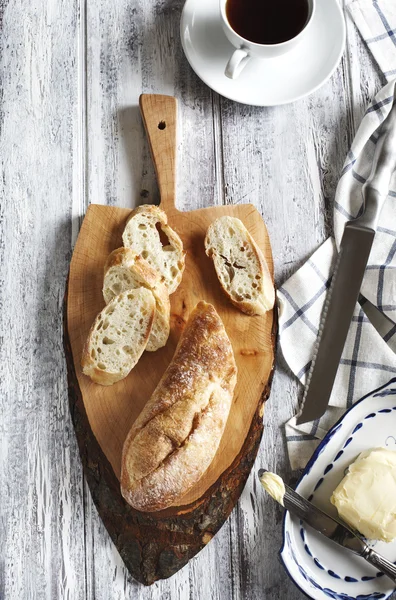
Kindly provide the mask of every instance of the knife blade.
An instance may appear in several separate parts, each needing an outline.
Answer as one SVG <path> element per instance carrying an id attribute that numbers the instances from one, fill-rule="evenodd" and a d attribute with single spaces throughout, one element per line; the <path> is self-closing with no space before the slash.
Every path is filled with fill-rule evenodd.
<path id="1" fill-rule="evenodd" d="M 340 520 L 332 517 L 314 505 L 284 483 L 285 490 L 283 501 L 284 508 L 289 511 L 328 539 L 363 558 L 386 575 L 396 584 L 396 566 L 392 562 L 380 555 L 367 545 L 366 541 L 356 532 Z M 268 471 L 264 469 L 260 469 L 258 475 L 260 479 Z"/>
<path id="2" fill-rule="evenodd" d="M 371 174 L 362 188 L 364 213 L 356 219 L 346 223 L 331 283 L 326 298 L 314 351 L 300 410 L 296 421 L 298 425 L 320 418 L 324 413 L 327 407 L 356 303 L 357 303 L 362 282 L 375 235 L 381 210 L 388 194 L 391 178 L 396 167 L 396 99 L 394 99 L 391 110 L 381 125 L 374 155 Z"/>

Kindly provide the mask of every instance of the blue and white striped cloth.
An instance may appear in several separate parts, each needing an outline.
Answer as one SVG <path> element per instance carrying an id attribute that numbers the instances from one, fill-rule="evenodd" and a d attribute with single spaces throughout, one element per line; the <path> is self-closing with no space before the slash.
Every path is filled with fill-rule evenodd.
<path id="1" fill-rule="evenodd" d="M 330 283 L 333 266 L 346 221 L 357 217 L 362 207 L 362 186 L 370 173 L 378 128 L 388 113 L 396 96 L 396 0 L 353 0 L 347 7 L 350 14 L 388 82 L 368 107 L 344 164 L 334 202 L 334 228 L 335 240 L 329 238 L 311 257 L 278 291 L 280 344 L 284 357 L 293 372 L 304 385 L 309 368 L 326 293 Z M 286 425 L 286 436 L 292 469 L 303 468 L 320 440 L 346 409 L 364 395 L 388 381 L 396 372 L 396 175 L 379 221 L 379 226 L 362 286 L 360 301 L 356 306 L 327 412 L 320 420 L 297 427 L 295 416 Z"/>

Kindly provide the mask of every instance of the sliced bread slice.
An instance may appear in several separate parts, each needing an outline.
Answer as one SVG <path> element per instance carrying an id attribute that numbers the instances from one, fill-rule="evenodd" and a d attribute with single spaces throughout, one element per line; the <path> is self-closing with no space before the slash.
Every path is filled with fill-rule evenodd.
<path id="1" fill-rule="evenodd" d="M 145 349 L 151 330 L 155 312 L 155 300 L 151 291 L 143 287 L 123 293 L 113 298 L 97 317 L 92 326 L 84 347 L 81 364 L 84 372 L 96 383 L 103 385 L 110 385 L 126 377 L 135 365 Z"/>
<path id="2" fill-rule="evenodd" d="M 262 315 L 273 308 L 275 297 L 274 285 L 264 256 L 244 225 L 238 218 L 225 216 L 217 219 L 209 226 L 205 239 L 205 246 L 206 254 L 213 259 L 217 276 L 224 291 L 234 305 L 247 315 Z"/>
<path id="3" fill-rule="evenodd" d="M 125 247 L 114 250 L 109 256 L 104 267 L 103 295 L 106 304 L 119 294 L 132 289 L 136 289 L 141 287 L 149 289 L 153 293 L 156 304 L 156 309 L 152 327 L 146 350 L 155 351 L 165 345 L 169 337 L 170 325 L 170 309 L 169 294 L 165 285 L 161 283 L 161 276 L 151 267 L 149 263 L 130 249 Z"/>
<path id="4" fill-rule="evenodd" d="M 167 287 L 169 294 L 173 293 L 180 283 L 185 265 L 185 260 L 182 241 L 175 231 L 167 225 L 167 214 L 158 207 L 153 205 L 142 205 L 134 210 L 128 220 L 122 237 L 124 246 L 130 248 L 148 262 L 160 275 L 162 283 Z"/>

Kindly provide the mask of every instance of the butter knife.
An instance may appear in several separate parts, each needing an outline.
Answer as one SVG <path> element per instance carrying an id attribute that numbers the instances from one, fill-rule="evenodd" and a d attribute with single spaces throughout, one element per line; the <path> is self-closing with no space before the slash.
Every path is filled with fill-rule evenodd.
<path id="1" fill-rule="evenodd" d="M 365 540 L 356 532 L 341 521 L 328 515 L 285 484 L 285 492 L 283 498 L 283 506 L 288 510 L 327 538 L 357 555 L 363 558 L 373 566 L 386 575 L 396 584 L 396 565 L 376 552 L 366 544 Z M 265 469 L 260 469 L 258 475 L 260 479 L 263 474 L 267 472 Z"/>
<path id="2" fill-rule="evenodd" d="M 358 298 L 365 270 L 375 235 L 381 210 L 388 194 L 391 178 L 396 166 L 396 100 L 394 100 L 392 108 L 380 127 L 370 176 L 363 186 L 364 211 L 360 217 L 346 223 L 335 268 L 327 295 L 304 394 L 300 413 L 297 417 L 297 424 L 302 424 L 320 418 L 324 413 L 327 407 L 356 303 Z"/>

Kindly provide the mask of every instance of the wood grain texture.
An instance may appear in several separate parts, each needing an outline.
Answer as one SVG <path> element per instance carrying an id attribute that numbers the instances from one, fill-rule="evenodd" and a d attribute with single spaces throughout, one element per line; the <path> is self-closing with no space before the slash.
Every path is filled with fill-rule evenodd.
<path id="1" fill-rule="evenodd" d="M 274 357 L 275 331 L 273 310 L 262 316 L 248 317 L 233 306 L 223 294 L 210 259 L 205 255 L 203 239 L 208 227 L 217 217 L 225 215 L 234 216 L 242 220 L 261 249 L 268 265 L 269 271 L 273 273 L 271 250 L 265 226 L 260 216 L 252 205 L 224 206 L 185 212 L 174 211 L 169 217 L 169 223 L 182 239 L 186 255 L 186 266 L 181 284 L 171 298 L 171 332 L 167 345 L 155 353 L 145 353 L 128 377 L 113 386 L 98 386 L 82 373 L 80 365 L 83 347 L 93 321 L 104 306 L 102 292 L 104 264 L 110 252 L 121 245 L 121 235 L 130 213 L 128 209 L 90 205 L 76 245 L 70 267 L 68 302 L 68 328 L 76 373 L 88 418 L 96 438 L 119 478 L 122 447 L 128 432 L 171 361 L 179 338 L 190 313 L 201 299 L 214 305 L 223 322 L 232 344 L 239 375 L 230 414 L 222 441 L 212 464 L 197 484 L 184 498 L 183 504 L 194 502 L 209 488 L 238 455 L 257 411 L 263 412 L 260 397 L 271 375 Z"/>
<path id="2" fill-rule="evenodd" d="M 186 267 L 181 284 L 171 298 L 171 334 L 167 346 L 154 354 L 145 354 L 127 378 L 112 387 L 97 386 L 81 373 L 80 363 L 83 345 L 93 320 L 102 307 L 103 266 L 110 251 L 120 246 L 122 235 L 130 210 L 93 204 L 89 207 L 74 251 L 70 269 L 67 304 L 66 350 L 71 394 L 71 408 L 86 472 L 96 505 L 128 568 L 135 578 L 147 584 L 175 573 L 210 540 L 227 518 L 243 487 L 256 454 L 262 432 L 263 401 L 269 394 L 269 381 L 272 377 L 275 331 L 273 311 L 259 317 L 248 317 L 231 305 L 222 292 L 213 268 L 204 251 L 204 237 L 208 227 L 217 217 L 226 215 L 238 217 L 243 221 L 262 251 L 272 277 L 273 273 L 271 249 L 264 223 L 255 208 L 249 204 L 208 208 L 186 212 L 179 212 L 174 206 L 175 178 L 176 101 L 170 96 L 144 95 L 140 100 L 161 191 L 161 207 L 166 206 L 170 225 L 181 236 L 187 256 Z M 171 360 L 182 329 L 195 304 L 203 299 L 215 305 L 232 343 L 239 374 L 233 402 L 223 437 L 213 462 L 200 480 L 183 498 L 182 504 L 154 514 L 145 515 L 128 507 L 120 495 L 118 483 L 122 447 L 127 434 Z M 104 456 L 102 461 L 95 437 Z M 96 467 L 92 477 L 92 463 Z"/>
<path id="3" fill-rule="evenodd" d="M 186 501 L 187 506 L 173 508 L 149 514 L 142 513 L 129 507 L 120 494 L 119 481 L 111 465 L 99 444 L 91 428 L 82 394 L 69 336 L 68 317 L 70 312 L 67 292 L 65 298 L 64 336 L 68 375 L 70 408 L 86 477 L 93 499 L 101 517 L 121 556 L 127 569 L 136 580 L 150 586 L 158 579 L 165 579 L 177 572 L 203 548 L 210 542 L 229 515 L 240 495 L 255 459 L 262 436 L 262 404 L 269 396 L 273 370 L 261 396 L 261 400 L 254 414 L 248 434 L 240 451 L 229 466 L 222 472 L 207 492 L 202 494 L 202 488 L 197 502 Z M 194 497 L 190 491 L 185 498 Z"/>
<path id="4" fill-rule="evenodd" d="M 176 183 L 177 121 L 177 102 L 176 97 L 157 94 L 142 94 L 139 99 L 139 104 L 141 111 L 143 120 L 148 137 L 152 156 L 155 168 L 157 181 L 159 189 L 161 207 L 168 215 L 175 211 Z"/>
<path id="5" fill-rule="evenodd" d="M 144 202 L 158 202 L 158 187 L 138 108 L 139 93 L 167 93 L 179 98 L 179 169 L 177 205 L 181 210 L 248 201 L 256 205 L 268 225 L 273 250 L 277 283 L 282 283 L 327 236 L 332 226 L 331 207 L 340 167 L 368 101 L 384 82 L 348 16 L 347 52 L 333 79 L 310 97 L 288 106 L 265 109 L 242 107 L 213 94 L 193 73 L 182 53 L 178 29 L 183 0 L 92 0 L 0 1 L 1 91 L 0 101 L 2 183 L 0 209 L 0 335 L 10 332 L 0 349 L 0 539 L 0 597 L 5 600 L 68 599 L 111 600 L 303 600 L 303 596 L 287 578 L 276 556 L 281 542 L 281 510 L 257 488 L 256 476 L 259 466 L 266 466 L 291 480 L 282 426 L 294 411 L 301 390 L 279 356 L 270 399 L 266 407 L 265 429 L 256 464 L 236 509 L 209 545 L 174 577 L 145 588 L 130 578 L 95 508 L 83 476 L 67 404 L 66 379 L 61 340 L 61 308 L 71 246 L 89 202 L 131 207 Z"/>
<path id="6" fill-rule="evenodd" d="M 78 4 L 72 0 L 46 3 L 11 1 L 0 3 L 1 51 L 1 130 L 0 149 L 1 171 L 0 228 L 0 477 L 0 598 L 5 599 L 25 599 L 82 598 L 85 593 L 85 550 L 82 470 L 68 407 L 64 359 L 61 340 L 63 294 L 70 256 L 71 227 L 70 208 L 75 191 L 73 180 L 78 167 L 75 162 L 74 147 L 78 112 L 76 76 L 76 41 L 79 24 Z"/>

